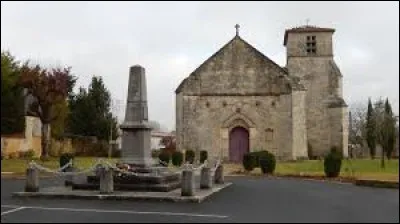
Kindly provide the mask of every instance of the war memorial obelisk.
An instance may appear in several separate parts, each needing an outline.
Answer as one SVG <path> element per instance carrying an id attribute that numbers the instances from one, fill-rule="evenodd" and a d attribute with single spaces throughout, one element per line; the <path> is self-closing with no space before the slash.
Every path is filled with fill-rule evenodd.
<path id="1" fill-rule="evenodd" d="M 130 67 L 129 73 L 128 94 L 125 115 L 125 119 L 123 123 L 120 127 L 123 131 L 122 142 L 122 149 L 121 158 L 117 166 L 121 165 L 124 167 L 128 165 L 128 171 L 133 173 L 120 173 L 120 171 L 116 171 L 113 177 L 115 190 L 136 191 L 150 191 L 167 192 L 181 187 L 180 177 L 180 173 L 172 172 L 166 167 L 161 167 L 158 163 L 154 162 L 151 156 L 151 150 L 150 146 L 151 140 L 151 128 L 148 122 L 148 117 L 147 94 L 145 69 L 138 65 Z M 99 189 L 100 183 L 100 179 L 98 175 L 88 175 L 86 183 L 76 182 L 72 184 L 72 189 Z"/>
<path id="2" fill-rule="evenodd" d="M 121 162 L 129 165 L 133 167 L 149 168 L 153 166 L 154 163 L 151 157 L 151 128 L 148 122 L 147 88 L 146 83 L 145 69 L 138 65 L 130 67 L 129 75 L 128 94 L 125 115 L 125 119 L 123 123 L 120 127 L 123 131 L 122 140 L 122 147 Z"/>

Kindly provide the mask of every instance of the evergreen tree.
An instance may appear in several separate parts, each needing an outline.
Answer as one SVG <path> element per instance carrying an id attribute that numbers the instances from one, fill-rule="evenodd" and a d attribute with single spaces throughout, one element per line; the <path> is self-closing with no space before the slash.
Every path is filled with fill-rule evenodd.
<path id="1" fill-rule="evenodd" d="M 20 133 L 24 131 L 25 127 L 25 118 L 24 103 L 23 88 L 17 84 L 20 77 L 20 66 L 18 61 L 8 52 L 1 52 L 1 134 L 9 134 Z"/>
<path id="2" fill-rule="evenodd" d="M 374 158 L 375 156 L 376 142 L 375 121 L 374 114 L 374 110 L 372 106 L 371 100 L 369 97 L 368 101 L 368 105 L 366 121 L 366 130 L 367 144 L 370 151 L 370 154 L 371 158 Z"/>
<path id="3" fill-rule="evenodd" d="M 70 98 L 70 111 L 71 111 L 68 123 L 70 132 L 77 135 L 90 136 L 95 136 L 100 140 L 109 140 L 111 131 L 113 135 L 112 139 L 115 140 L 117 136 L 117 119 L 111 114 L 111 95 L 105 86 L 101 77 L 94 76 L 87 90 L 81 87 L 78 93 L 74 96 Z"/>

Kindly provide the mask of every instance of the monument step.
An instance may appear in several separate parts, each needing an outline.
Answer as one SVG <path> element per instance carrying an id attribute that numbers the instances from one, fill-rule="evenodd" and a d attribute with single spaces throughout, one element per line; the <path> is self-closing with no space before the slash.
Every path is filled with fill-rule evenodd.
<path id="1" fill-rule="evenodd" d="M 135 184 L 139 183 L 154 184 L 161 184 L 167 182 L 175 181 L 179 181 L 180 179 L 180 174 L 174 173 L 165 173 L 167 174 L 163 174 L 160 176 L 136 176 L 128 175 L 114 176 L 114 181 L 115 183 L 126 184 Z M 87 176 L 87 182 L 90 183 L 99 183 L 100 180 L 98 176 Z"/>
<path id="2" fill-rule="evenodd" d="M 114 183 L 114 190 L 121 191 L 132 191 L 163 192 L 168 192 L 176 189 L 181 187 L 181 182 L 179 181 L 172 181 L 172 182 L 157 184 L 142 183 L 130 184 L 126 184 Z M 100 184 L 98 183 L 72 183 L 72 190 L 99 190 L 100 188 Z"/>

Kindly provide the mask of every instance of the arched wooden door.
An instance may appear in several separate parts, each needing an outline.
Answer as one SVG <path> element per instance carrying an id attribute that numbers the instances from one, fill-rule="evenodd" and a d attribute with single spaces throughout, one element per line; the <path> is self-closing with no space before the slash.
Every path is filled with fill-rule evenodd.
<path id="1" fill-rule="evenodd" d="M 245 128 L 241 127 L 236 127 L 231 130 L 231 131 L 229 135 L 229 157 L 231 162 L 240 163 L 242 162 L 243 156 L 245 153 L 249 152 L 249 133 Z"/>

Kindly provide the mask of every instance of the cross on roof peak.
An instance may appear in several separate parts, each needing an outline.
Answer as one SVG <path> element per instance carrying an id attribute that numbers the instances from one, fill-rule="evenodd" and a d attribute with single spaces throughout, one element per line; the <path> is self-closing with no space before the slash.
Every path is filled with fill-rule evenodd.
<path id="1" fill-rule="evenodd" d="M 235 25 L 236 32 L 236 36 L 238 36 L 239 35 L 239 31 L 240 25 L 238 24 Z"/>

